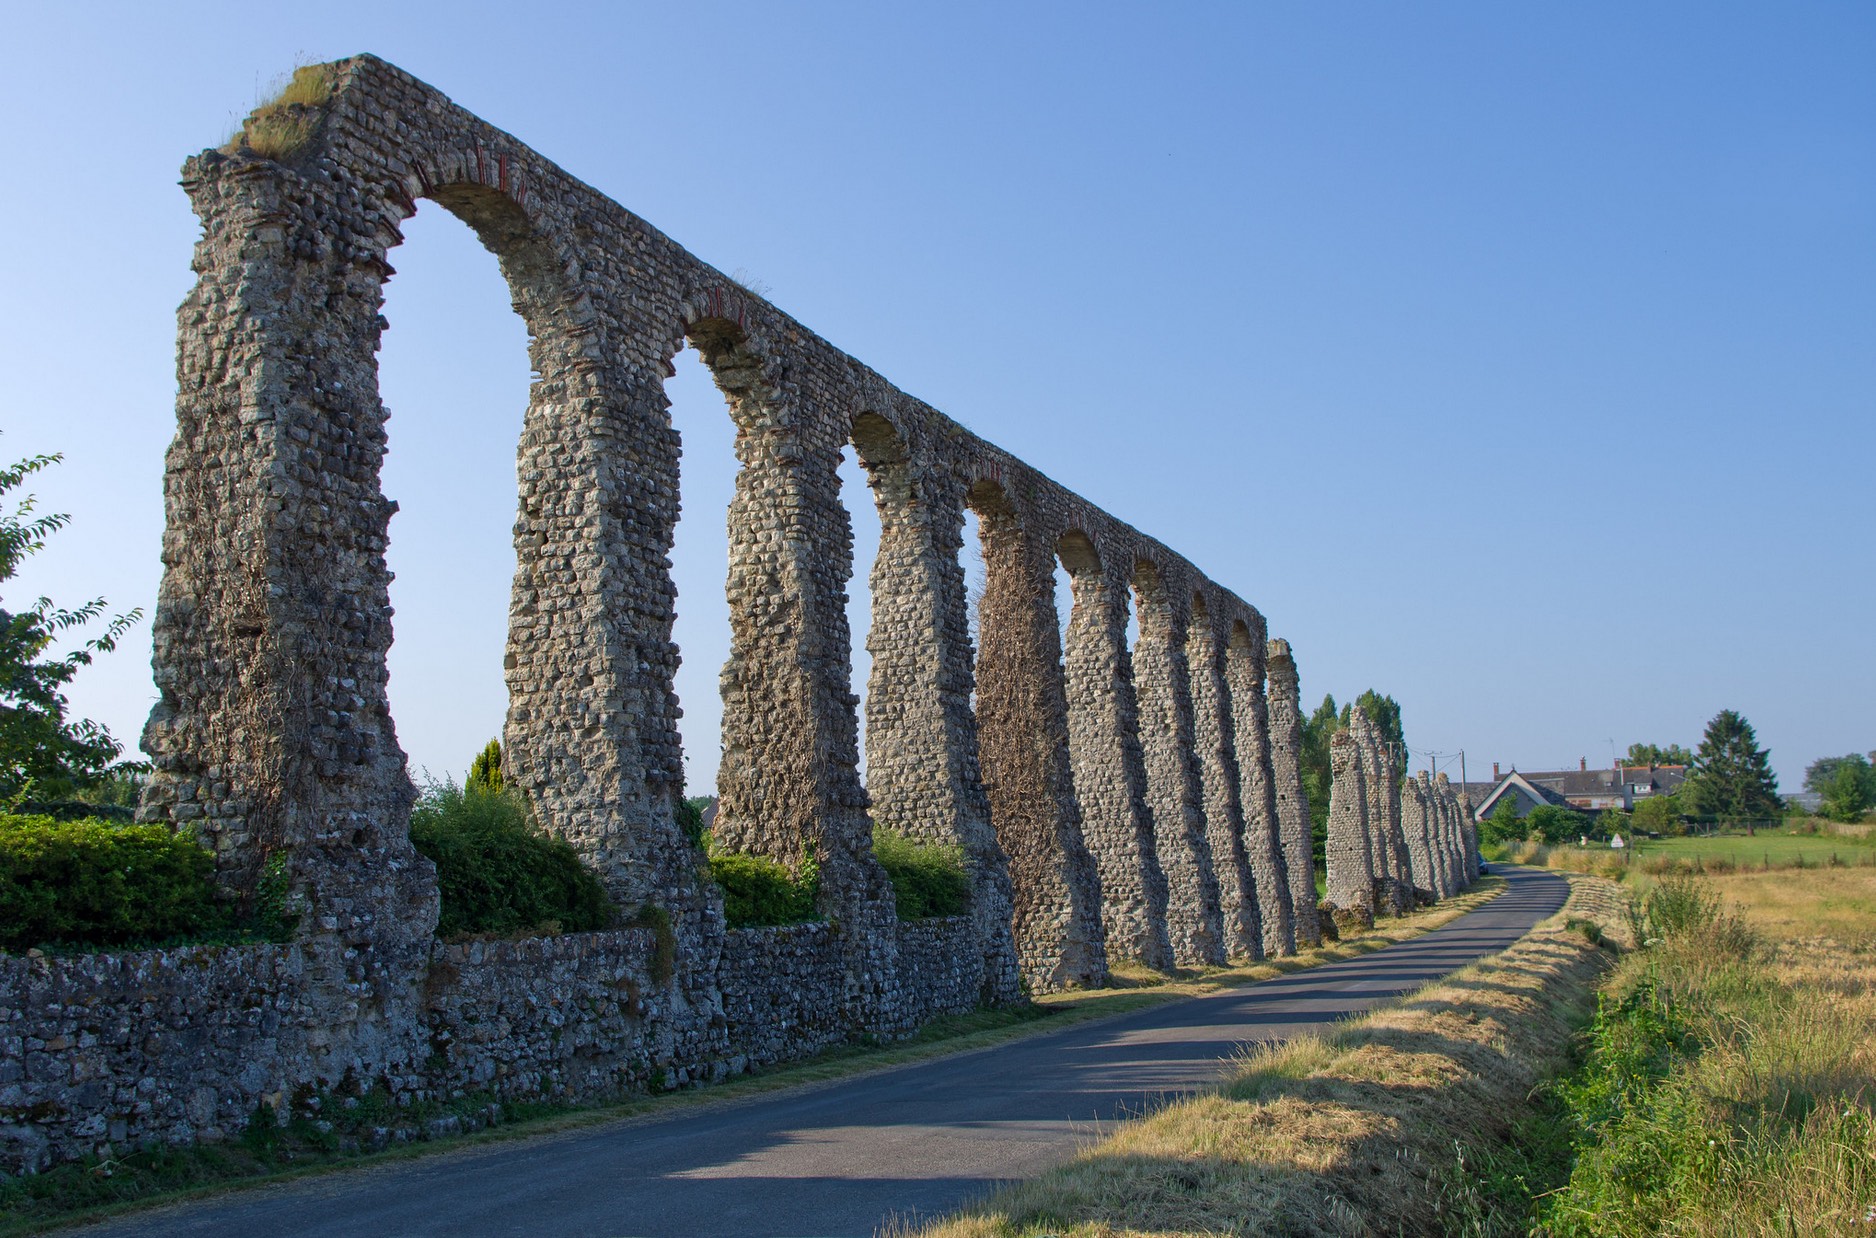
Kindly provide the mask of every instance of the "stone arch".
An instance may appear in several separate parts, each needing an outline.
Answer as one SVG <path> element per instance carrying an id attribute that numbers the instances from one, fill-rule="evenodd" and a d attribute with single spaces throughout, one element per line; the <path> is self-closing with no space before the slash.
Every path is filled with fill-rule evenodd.
<path id="1" fill-rule="evenodd" d="M 496 257 L 530 335 L 529 358 L 535 375 L 518 451 L 517 558 L 505 668 L 511 706 L 504 727 L 504 762 L 510 781 L 522 788 L 545 826 L 569 839 L 624 905 L 670 901 L 672 885 L 694 890 L 694 860 L 673 822 L 674 801 L 683 785 L 671 626 L 675 593 L 667 573 L 631 582 L 642 595 L 628 603 L 603 564 L 661 561 L 671 548 L 678 511 L 677 442 L 661 389 L 656 402 L 657 423 L 637 429 L 635 469 L 616 457 L 612 442 L 622 404 L 640 404 L 610 381 L 595 357 L 594 309 L 583 289 L 573 245 L 538 222 L 508 155 L 476 146 L 472 154 L 417 163 L 408 209 L 427 197 L 464 221 Z M 569 680 L 589 691 L 568 693 Z"/>
<path id="2" fill-rule="evenodd" d="M 151 815 L 202 814 L 230 886 L 246 889 L 267 856 L 286 853 L 294 883 L 312 901 L 342 903 L 374 919 L 357 883 L 374 884 L 414 934 L 427 922 L 424 865 L 407 861 L 408 779 L 389 716 L 384 659 L 391 637 L 384 549 L 390 510 L 378 479 L 387 441 L 376 370 L 384 282 L 401 223 L 427 197 L 467 223 L 496 258 L 529 331 L 534 381 L 519 451 L 524 460 L 609 400 L 592 366 L 591 315 L 565 246 L 530 217 L 501 156 L 495 183 L 432 171 L 423 157 L 409 164 L 414 193 L 402 181 L 374 187 L 335 159 L 311 182 L 290 167 L 210 152 L 191 163 L 188 185 L 205 226 L 197 263 L 201 278 L 186 305 L 199 346 L 185 344 L 166 558 L 170 566 L 157 614 L 159 699 L 146 733 L 158 763 Z M 632 656 L 581 607 L 540 607 L 543 589 L 594 595 L 599 582 L 549 565 L 577 558 L 609 538 L 601 520 L 566 520 L 563 506 L 609 507 L 605 472 L 587 435 L 522 484 L 507 666 L 511 776 L 535 794 L 543 819 L 577 841 L 628 902 L 643 896 L 645 883 L 625 879 L 646 857 L 617 855 L 618 787 L 599 788 L 622 745 L 582 740 L 594 730 L 584 713 L 525 700 L 539 653 L 601 681 L 617 679 Z M 191 467 L 219 453 L 236 464 L 232 474 Z M 210 794 L 200 772 L 212 763 L 225 790 Z M 407 877 L 372 883 L 369 872 L 389 868 Z M 232 682 L 213 668 L 243 666 Z M 247 239 L 235 262 L 228 243 Z"/>
<path id="3" fill-rule="evenodd" d="M 730 651 L 719 679 L 723 702 L 722 756 L 713 836 L 723 848 L 766 856 L 798 871 L 811 859 L 818 868 L 821 910 L 844 924 L 876 930 L 850 938 L 855 947 L 878 954 L 853 966 L 871 974 L 891 971 L 892 894 L 872 852 L 866 795 L 858 774 L 858 740 L 845 590 L 852 571 L 852 527 L 840 496 L 839 461 L 851 428 L 805 414 L 781 378 L 790 362 L 770 341 L 773 311 L 752 295 L 719 277 L 695 286 L 679 303 L 664 363 L 686 344 L 696 348 L 722 396 L 735 430 L 736 479 L 728 512 L 729 552 L 725 586 L 730 618 Z M 877 974 L 860 1000 L 876 1004 L 888 1000 Z"/>

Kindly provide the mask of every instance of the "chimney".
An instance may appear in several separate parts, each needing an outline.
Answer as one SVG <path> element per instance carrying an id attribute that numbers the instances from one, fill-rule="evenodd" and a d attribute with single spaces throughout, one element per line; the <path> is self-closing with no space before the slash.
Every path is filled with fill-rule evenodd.
<path id="1" fill-rule="evenodd" d="M 1494 762 L 1493 767 L 1493 779 L 1495 783 L 1501 779 L 1499 762 Z"/>
<path id="2" fill-rule="evenodd" d="M 1587 766 L 1586 757 L 1579 757 L 1579 772 L 1586 772 Z"/>

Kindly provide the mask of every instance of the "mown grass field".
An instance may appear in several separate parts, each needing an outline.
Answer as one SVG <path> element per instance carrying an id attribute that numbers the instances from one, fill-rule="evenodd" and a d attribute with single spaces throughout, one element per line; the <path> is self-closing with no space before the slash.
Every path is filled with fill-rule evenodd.
<path id="1" fill-rule="evenodd" d="M 1864 960 L 1874 969 L 1867 979 L 1876 984 L 1876 958 L 1865 958 L 1876 950 L 1876 867 L 1858 867 L 1769 877 L 1749 872 L 1712 876 L 1713 886 L 1727 903 L 1740 909 L 1748 923 L 1767 935 L 1777 953 L 1794 957 L 1842 946 L 1846 960 Z"/>

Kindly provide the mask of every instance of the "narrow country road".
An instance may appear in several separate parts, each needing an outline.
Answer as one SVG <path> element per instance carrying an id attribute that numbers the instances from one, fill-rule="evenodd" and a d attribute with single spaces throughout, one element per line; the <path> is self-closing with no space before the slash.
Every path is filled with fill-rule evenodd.
<path id="1" fill-rule="evenodd" d="M 1105 1124 L 1218 1079 L 1224 1058 L 1247 1042 L 1285 1039 L 1382 1002 L 1510 944 L 1563 905 L 1568 885 L 1554 874 L 1504 869 L 1508 892 L 1444 928 L 1364 957 L 996 1046 L 840 1081 L 679 1113 L 482 1146 L 149 1211 L 82 1231 L 94 1235 L 350 1236 L 355 1235 L 582 1235 L 867 1236 L 891 1217 L 922 1218 L 947 1212 L 1001 1181 L 1029 1177 L 1067 1158 Z"/>

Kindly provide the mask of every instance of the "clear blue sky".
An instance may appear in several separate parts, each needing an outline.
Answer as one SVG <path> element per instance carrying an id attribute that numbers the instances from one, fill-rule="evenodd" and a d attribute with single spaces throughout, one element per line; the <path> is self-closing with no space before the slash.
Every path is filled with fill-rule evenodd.
<path id="1" fill-rule="evenodd" d="M 1258 607 L 1297 648 L 1306 698 L 1378 688 L 1402 701 L 1410 745 L 1532 768 L 1607 760 L 1633 740 L 1695 744 L 1708 717 L 1732 707 L 1752 720 L 1788 790 L 1815 756 L 1876 748 L 1871 476 L 1876 434 L 1876 5 L 1768 4 L 778 5 L 5 5 L 10 67 L 0 81 L 11 191 L 0 198 L 0 455 L 63 450 L 67 462 L 34 482 L 43 506 L 75 520 L 4 594 L 152 607 L 159 573 L 162 455 L 173 429 L 174 309 L 189 287 L 195 221 L 175 179 L 184 156 L 217 142 L 292 63 L 370 50 L 408 69 L 657 225 L 708 262 L 762 281 L 778 304 L 906 389 L 1178 549 Z M 414 767 L 458 774 L 500 723 L 514 441 L 527 395 L 523 337 L 491 257 L 434 205 L 412 220 L 390 291 L 382 389 L 392 410 L 394 710 Z M 722 508 L 733 475 L 726 416 L 694 364 L 670 385 L 687 455 L 678 574 L 692 788 L 714 778 L 715 676 L 722 657 Z M 133 742 L 152 700 L 147 626 L 77 682 L 73 706 Z"/>

